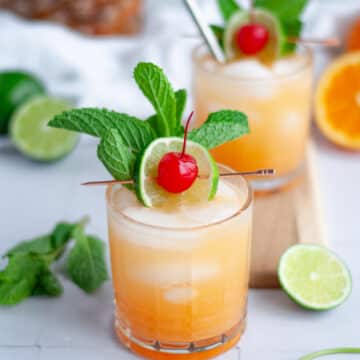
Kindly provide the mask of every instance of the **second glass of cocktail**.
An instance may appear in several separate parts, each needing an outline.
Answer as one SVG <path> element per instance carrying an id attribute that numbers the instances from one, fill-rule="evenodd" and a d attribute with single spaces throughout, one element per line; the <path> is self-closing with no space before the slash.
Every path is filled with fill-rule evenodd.
<path id="1" fill-rule="evenodd" d="M 212 153 L 216 161 L 223 163 L 239 171 L 244 171 L 270 167 L 276 169 L 276 176 L 269 179 L 252 179 L 252 184 L 255 190 L 272 190 L 287 184 L 299 174 L 305 158 L 306 148 L 309 135 L 312 82 L 312 55 L 310 49 L 300 46 L 296 47 L 287 43 L 275 13 L 261 9 L 254 9 L 250 12 L 239 8 L 228 20 L 221 42 L 227 56 L 227 61 L 224 65 L 216 61 L 204 45 L 194 49 L 192 60 L 193 66 L 193 80 L 194 104 L 196 115 L 196 125 L 200 126 L 206 119 L 209 113 L 225 108 L 245 111 L 249 118 L 250 134 L 213 149 Z M 258 46 L 263 40 L 263 48 Z"/>

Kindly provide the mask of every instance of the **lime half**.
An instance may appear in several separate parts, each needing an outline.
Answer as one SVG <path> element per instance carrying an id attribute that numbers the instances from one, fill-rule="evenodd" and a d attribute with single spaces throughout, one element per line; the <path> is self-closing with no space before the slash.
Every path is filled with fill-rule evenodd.
<path id="1" fill-rule="evenodd" d="M 329 310 L 339 305 L 344 302 L 351 292 L 352 284 L 350 272 L 344 263 L 340 260 L 336 254 L 322 246 L 310 244 L 299 244 L 291 247 L 283 254 L 280 260 L 278 271 L 279 279 L 282 287 L 289 297 L 302 307 L 313 310 Z"/>
<path id="2" fill-rule="evenodd" d="M 186 149 L 186 153 L 191 155 L 196 159 L 199 171 L 199 177 L 189 189 L 180 194 L 173 194 L 168 192 L 157 184 L 158 169 L 158 165 L 162 157 L 169 152 L 181 152 L 183 143 L 183 139 L 175 137 L 165 137 L 154 140 L 145 150 L 138 160 L 135 173 L 136 175 L 136 190 L 139 200 L 147 207 L 175 206 L 181 203 L 185 203 L 202 202 L 210 200 L 215 196 L 217 190 L 219 175 L 218 168 L 214 160 L 206 148 L 199 144 L 189 140 L 187 142 Z"/>
<path id="3" fill-rule="evenodd" d="M 45 93 L 45 89 L 41 82 L 34 76 L 28 73 L 17 71 L 0 72 L 0 133 L 6 133 L 8 130 L 8 124 L 13 113 L 17 107 L 35 95 L 41 94 Z"/>
<path id="4" fill-rule="evenodd" d="M 267 44 L 263 50 L 256 54 L 256 58 L 265 63 L 270 63 L 277 59 L 280 56 L 282 45 L 285 39 L 280 22 L 271 12 L 261 9 L 257 9 L 253 11 L 253 22 L 261 24 L 266 27 L 269 33 L 269 39 Z M 240 27 L 246 24 L 250 23 L 250 16 L 249 12 L 240 10 L 233 15 L 230 19 L 225 30 L 224 37 L 224 48 L 226 56 L 228 60 L 235 60 L 240 58 L 249 57 L 241 52 L 235 41 L 235 36 Z"/>
<path id="5" fill-rule="evenodd" d="M 45 162 L 58 160 L 71 152 L 77 143 L 78 139 L 78 134 L 65 130 L 52 128 L 47 126 L 48 122 L 56 115 L 70 108 L 69 105 L 65 100 L 44 96 L 32 98 L 21 106 L 15 113 L 11 120 L 10 127 L 10 134 L 13 142 L 17 149 L 30 158 L 36 160 Z"/>

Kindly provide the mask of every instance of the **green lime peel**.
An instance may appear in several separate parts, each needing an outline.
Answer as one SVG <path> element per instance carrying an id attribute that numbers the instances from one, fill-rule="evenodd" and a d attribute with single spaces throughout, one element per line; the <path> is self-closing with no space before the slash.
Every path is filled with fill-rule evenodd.
<path id="1" fill-rule="evenodd" d="M 321 350 L 304 356 L 299 359 L 300 360 L 312 360 L 322 356 L 338 354 L 360 354 L 360 348 L 346 347 L 342 348 L 338 348 Z"/>

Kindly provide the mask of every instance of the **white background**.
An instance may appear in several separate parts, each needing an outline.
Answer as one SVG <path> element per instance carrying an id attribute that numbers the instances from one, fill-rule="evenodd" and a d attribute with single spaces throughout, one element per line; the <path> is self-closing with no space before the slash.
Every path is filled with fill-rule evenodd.
<path id="1" fill-rule="evenodd" d="M 30 25 L 7 14 L 0 14 L 0 68 L 21 67 L 34 71 L 43 78 L 51 91 L 77 99 L 79 105 L 92 105 L 107 106 L 141 115 L 148 114 L 149 108 L 128 78 L 134 64 L 141 59 L 155 61 L 166 69 L 177 88 L 189 85 L 188 58 L 192 42 L 183 38 L 183 34 L 195 33 L 191 23 L 176 1 L 153 0 L 159 7 L 151 6 L 146 33 L 135 41 L 127 39 L 91 40 L 72 33 L 59 27 L 45 24 Z M 333 311 L 325 313 L 312 313 L 299 309 L 279 290 L 250 290 L 248 330 L 237 347 L 218 358 L 224 360 L 295 360 L 302 354 L 326 347 L 345 346 L 360 346 L 360 260 L 360 210 L 360 154 L 342 151 L 327 142 L 313 129 L 316 151 L 316 161 L 329 243 L 347 263 L 352 273 L 354 286 L 352 295 L 344 305 Z M 57 220 L 76 220 L 88 213 L 92 219 L 90 231 L 106 238 L 104 189 L 79 187 L 81 181 L 108 178 L 107 174 L 95 157 L 96 141 L 85 136 L 74 153 L 59 163 L 45 165 L 31 162 L 19 155 L 7 140 L 0 139 L 0 254 L 18 241 L 49 231 Z M 58 299 L 31 299 L 14 308 L 0 308 L 0 360 L 114 359 L 130 360 L 137 359 L 118 344 L 112 332 L 112 292 L 110 281 L 94 295 L 87 296 L 60 274 L 65 287 L 64 295 Z M 342 34 L 348 22 L 360 7 L 360 1 L 314 1 L 306 14 L 307 34 L 320 35 Z M 317 73 L 333 53 L 317 51 Z M 210 5 L 206 15 L 216 18 Z M 333 359 L 353 359 L 350 355 Z"/>

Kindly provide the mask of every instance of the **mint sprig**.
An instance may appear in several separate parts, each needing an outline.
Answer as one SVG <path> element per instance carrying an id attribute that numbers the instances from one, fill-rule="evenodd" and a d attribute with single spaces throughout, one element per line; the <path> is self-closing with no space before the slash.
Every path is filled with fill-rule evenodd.
<path id="1" fill-rule="evenodd" d="M 230 110 L 225 110 L 210 114 L 206 122 L 200 127 L 191 131 L 188 135 L 188 139 L 199 143 L 205 147 L 211 149 L 249 133 L 249 127 L 246 115 L 238 111 Z"/>
<path id="2" fill-rule="evenodd" d="M 277 0 L 254 0 L 254 6 L 256 7 L 265 9 L 273 13 L 279 20 L 284 34 L 286 38 L 293 37 L 299 37 L 301 33 L 302 29 L 302 25 L 301 16 L 309 0 L 293 0 L 289 1 Z M 296 44 L 291 44 L 285 41 L 282 47 L 281 51 L 281 55 L 285 55 L 292 52 L 296 49 Z"/>
<path id="3" fill-rule="evenodd" d="M 51 233 L 22 242 L 8 251 L 4 256 L 8 258 L 8 263 L 4 270 L 0 271 L 0 305 L 14 305 L 24 300 L 28 297 L 34 295 L 60 296 L 63 292 L 63 288 L 59 280 L 55 274 L 51 269 L 51 265 L 61 257 L 64 253 L 71 240 L 75 238 L 75 243 L 79 227 L 83 230 L 85 219 L 78 223 L 58 223 Z M 98 263 L 101 262 L 101 277 L 98 276 L 96 283 L 90 279 L 88 283 L 85 281 L 75 283 L 85 291 L 94 290 L 100 286 L 105 279 L 104 273 L 107 272 L 105 264 L 104 248 L 100 249 L 98 245 L 93 246 L 93 243 L 98 243 L 99 240 L 95 241 L 91 240 L 92 252 L 92 257 L 96 257 Z M 94 268 L 90 263 L 82 260 L 87 257 L 87 250 L 82 249 L 76 251 L 76 255 L 70 253 L 73 265 L 69 271 L 71 279 L 74 272 L 79 273 L 92 273 Z M 76 245 L 73 247 L 78 249 Z"/>
<path id="4" fill-rule="evenodd" d="M 177 136 L 182 137 L 184 133 L 184 128 L 181 123 L 187 100 L 187 92 L 183 89 L 174 92 L 168 79 L 161 68 L 151 63 L 141 63 L 137 65 L 134 71 L 134 78 L 141 90 L 153 106 L 156 113 L 144 121 L 128 115 L 102 109 L 79 109 L 71 110 L 57 116 L 49 122 L 49 126 L 87 133 L 91 135 L 101 137 L 97 152 L 99 158 L 112 176 L 118 180 L 134 180 L 137 160 L 149 144 L 157 137 Z M 246 115 L 237 111 L 220 111 L 210 115 L 207 121 L 200 127 L 189 132 L 189 139 L 199 143 L 210 149 L 241 136 L 249 132 Z M 236 6 L 231 1 L 226 4 L 228 10 Z M 225 0 L 222 4 L 225 11 Z"/>

